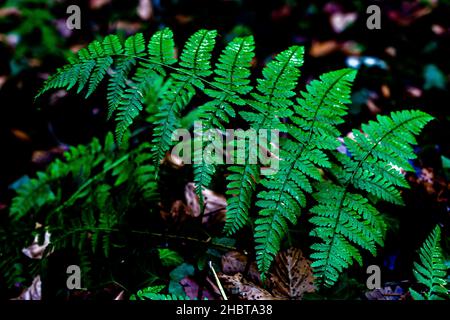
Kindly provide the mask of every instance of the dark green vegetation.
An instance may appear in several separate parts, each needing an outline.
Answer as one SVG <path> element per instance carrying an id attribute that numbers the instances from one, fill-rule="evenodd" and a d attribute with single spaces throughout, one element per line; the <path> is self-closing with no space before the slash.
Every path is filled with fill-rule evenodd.
<path id="1" fill-rule="evenodd" d="M 216 31 L 201 30 L 190 37 L 180 56 L 179 66 L 175 67 L 173 34 L 168 28 L 153 35 L 147 46 L 142 34 L 131 36 L 122 44 L 117 36 L 108 36 L 101 42 L 93 42 L 54 75 L 47 80 L 40 94 L 55 88 L 76 88 L 79 94 L 87 85 L 87 96 L 91 95 L 106 75 L 109 68 L 113 68 L 108 85 L 108 113 L 116 118 L 116 148 L 109 137 L 103 149 L 96 140 L 88 147 L 81 146 L 67 153 L 65 162 L 56 161 L 43 173 L 21 186 L 11 208 L 12 221 L 30 220 L 30 215 L 40 220 L 51 235 L 54 250 L 88 250 L 87 254 L 95 254 L 101 241 L 104 257 L 108 259 L 112 247 L 128 247 L 121 242 L 115 243 L 113 233 L 145 233 L 145 230 L 127 230 L 131 203 L 143 205 L 157 194 L 158 168 L 166 152 L 170 151 L 172 131 L 180 127 L 181 113 L 196 93 L 205 94 L 212 100 L 199 107 L 200 118 L 209 122 L 208 128 L 219 122 L 221 127 L 239 114 L 251 128 L 277 129 L 288 135 L 281 140 L 280 171 L 265 178 L 260 177 L 258 164 L 231 165 L 227 193 L 233 196 L 227 211 L 227 232 L 230 236 L 254 218 L 249 215 L 253 191 L 261 184 L 256 205 L 261 209 L 254 223 L 257 262 L 263 280 L 288 231 L 288 222 L 295 224 L 303 209 L 308 206 L 313 214 L 309 221 L 314 227 L 310 234 L 320 240 L 311 245 L 313 265 L 318 284 L 331 287 L 343 271 L 355 261 L 363 266 L 360 248 L 376 254 L 376 244 L 383 245 L 386 224 L 374 204 L 381 200 L 401 205 L 403 202 L 398 187 L 409 187 L 400 170 L 413 171 L 407 160 L 415 158 L 411 145 L 416 143 L 415 136 L 432 117 L 420 111 L 403 111 L 380 117 L 361 128 L 362 132 L 353 130 L 354 138 L 345 138 L 344 143 L 351 156 L 339 153 L 338 125 L 342 123 L 350 100 L 350 86 L 356 75 L 355 70 L 345 69 L 327 73 L 309 84 L 296 100 L 294 91 L 300 74 L 299 68 L 303 62 L 303 48 L 294 46 L 276 56 L 264 69 L 255 89 L 250 86 L 249 70 L 254 40 L 250 37 L 234 39 L 223 51 L 215 68 L 211 70 L 211 52 L 214 48 Z M 131 151 L 121 148 L 127 130 L 143 109 L 143 103 L 153 79 L 164 76 L 171 83 L 159 100 L 151 144 L 140 143 Z M 197 190 L 208 187 L 215 169 L 204 163 L 193 170 Z M 60 183 L 69 177 L 77 178 L 78 184 L 74 193 L 64 200 L 65 192 Z M 84 274 L 89 272 L 89 257 L 83 260 Z M 6 265 L 7 272 L 13 274 L 14 260 L 13 256 L 11 263 Z M 79 213 L 69 218 L 67 211 L 75 207 Z M 205 79 L 214 72 L 215 76 L 211 82 Z M 310 193 L 316 201 L 306 201 Z M 111 184 L 105 183 L 110 174 Z M 100 167 L 100 172 L 93 174 Z"/>
<path id="2" fill-rule="evenodd" d="M 134 33 L 97 36 L 60 68 L 45 67 L 50 74 L 34 104 L 39 106 L 66 94 L 61 89 L 71 91 L 67 99 L 76 99 L 77 94 L 90 99 L 73 100 L 77 106 L 58 106 L 65 114 L 94 104 L 101 133 L 92 135 L 90 117 L 73 119 L 77 131 L 87 131 L 84 139 L 79 139 L 62 155 L 12 185 L 11 197 L 0 224 L 1 285 L 11 291 L 19 284 L 28 284 L 35 275 L 42 275 L 44 297 L 74 297 L 77 293 L 67 291 L 65 268 L 71 264 L 81 265 L 83 287 L 96 298 L 102 296 L 102 290 L 122 291 L 133 299 L 164 299 L 205 298 L 201 289 L 194 293 L 185 288 L 208 287 L 207 280 L 215 282 L 208 267 L 209 259 L 220 272 L 219 259 L 232 249 L 244 252 L 250 262 L 255 260 L 264 286 L 273 294 L 271 279 L 278 264 L 276 255 L 290 246 L 299 247 L 310 258 L 318 291 L 308 298 L 353 298 L 365 292 L 366 266 L 378 263 L 383 269 L 383 279 L 398 281 L 416 278 L 418 284 L 411 282 L 410 296 L 415 299 L 445 298 L 447 294 L 447 255 L 448 239 L 442 212 L 446 195 L 439 192 L 437 204 L 414 206 L 422 198 L 412 199 L 418 187 L 414 178 L 423 164 L 423 154 L 439 154 L 437 168 L 445 169 L 446 157 L 435 151 L 448 145 L 428 128 L 444 126 L 446 116 L 395 94 L 395 80 L 386 81 L 394 93 L 383 93 L 392 104 L 382 105 L 382 111 L 360 112 L 365 100 L 374 101 L 360 86 L 385 81 L 379 71 L 342 69 L 343 61 L 316 65 L 308 56 L 317 44 L 294 45 L 262 62 L 261 52 L 281 51 L 276 44 L 268 51 L 267 44 L 244 28 L 237 27 L 227 34 L 203 29 L 189 36 L 163 28 L 156 32 Z M 273 176 L 260 175 L 261 165 L 213 165 L 203 162 L 184 167 L 166 155 L 174 144 L 170 136 L 177 127 L 192 130 L 194 120 L 201 120 L 206 128 L 280 129 L 280 170 Z M 445 86 L 445 77 L 436 65 L 428 64 L 424 67 L 424 90 L 441 94 Z M 37 236 L 41 242 L 49 232 L 50 242 L 40 260 L 30 260 L 21 252 Z M 399 232 L 399 220 L 408 219 L 411 234 L 417 228 L 409 217 L 414 209 L 421 209 L 422 229 L 413 242 L 409 233 Z M 211 219 L 222 207 L 212 211 L 209 206 L 213 205 L 208 189 L 227 195 L 226 218 Z M 412 251 L 424 243 L 416 263 L 402 257 L 400 266 L 392 266 L 404 241 Z M 194 181 L 198 214 L 186 213 L 195 207 L 186 193 L 186 184 Z M 50 51 L 23 51 L 26 56 L 38 58 L 43 54 L 69 55 L 67 49 Z M 188 207 L 178 211 L 175 205 L 180 198 Z M 55 42 L 43 41 L 54 49 Z M 15 64 L 27 63 L 15 57 Z M 400 58 L 397 65 L 409 63 Z M 430 122 L 424 135 L 421 130 Z M 110 118 L 111 127 L 103 123 Z"/>

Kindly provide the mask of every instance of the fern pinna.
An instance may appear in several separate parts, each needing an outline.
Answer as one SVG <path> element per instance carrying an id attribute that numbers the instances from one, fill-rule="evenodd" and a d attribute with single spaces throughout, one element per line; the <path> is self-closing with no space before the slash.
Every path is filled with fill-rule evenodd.
<path id="1" fill-rule="evenodd" d="M 343 122 L 342 116 L 346 113 L 345 104 L 350 102 L 350 85 L 357 72 L 351 68 L 323 74 L 320 79 L 312 81 L 294 106 L 295 115 L 291 117 L 292 123 L 288 131 L 292 138 L 285 140 L 281 147 L 281 158 L 279 171 L 274 175 L 268 176 L 260 182 L 268 190 L 260 191 L 256 205 L 261 208 L 256 224 L 255 234 L 258 266 L 263 273 L 267 272 L 275 256 L 278 252 L 282 241 L 288 229 L 287 221 L 295 225 L 302 208 L 306 206 L 306 200 L 305 193 L 312 193 L 312 186 L 310 180 L 322 180 L 318 168 L 330 168 L 330 163 L 324 150 L 334 150 L 340 145 L 336 139 L 339 133 L 335 126 Z"/>
<path id="2" fill-rule="evenodd" d="M 258 80 L 257 93 L 252 93 L 252 99 L 247 99 L 247 103 L 255 110 L 247 111 L 243 110 L 239 114 L 249 123 L 250 127 L 256 131 L 263 128 L 268 129 L 276 129 L 280 131 L 287 131 L 281 119 L 289 116 L 293 113 L 289 108 L 293 102 L 289 99 L 296 94 L 293 91 L 297 85 L 298 79 L 300 75 L 299 67 L 303 64 L 303 55 L 304 51 L 303 47 L 294 46 L 277 55 L 263 70 L 263 78 Z M 228 187 L 227 194 L 231 196 L 228 202 L 227 211 L 227 218 L 225 228 L 225 232 L 231 234 L 235 232 L 245 225 L 249 218 L 248 213 L 252 200 L 252 196 L 260 177 L 260 169 L 258 165 L 249 163 L 250 150 L 243 150 L 246 154 L 246 162 L 243 166 L 237 165 L 233 165 L 228 169 L 233 173 L 228 176 Z"/>
<path id="3" fill-rule="evenodd" d="M 251 62 L 254 56 L 254 42 L 253 37 L 246 37 L 242 38 L 236 38 L 229 43 L 220 56 L 214 72 L 216 76 L 211 84 L 211 88 L 205 90 L 205 92 L 212 100 L 199 107 L 200 113 L 200 118 L 204 130 L 216 129 L 220 133 L 225 131 L 223 124 L 228 124 L 230 118 L 235 118 L 236 114 L 234 106 L 242 106 L 246 104 L 241 96 L 244 96 L 252 90 L 249 79 Z M 206 162 L 203 156 L 204 144 L 203 137 L 199 136 L 195 136 L 194 145 L 198 145 L 202 146 L 199 150 L 195 150 L 194 159 L 199 159 L 193 164 L 194 174 L 194 181 L 198 187 L 196 190 L 201 203 L 203 202 L 202 188 L 210 184 L 212 177 L 215 172 L 215 167 L 214 163 Z"/>
<path id="4" fill-rule="evenodd" d="M 141 34 L 130 36 L 123 44 L 117 36 L 110 35 L 101 42 L 95 41 L 47 80 L 41 93 L 53 88 L 73 88 L 78 84 L 78 92 L 88 85 L 87 96 L 93 93 L 103 78 L 109 76 L 108 91 L 108 113 L 116 118 L 116 140 L 120 143 L 129 127 L 143 109 L 145 98 L 155 77 L 167 80 L 154 119 L 153 137 L 141 159 L 150 169 L 144 171 L 145 181 L 151 183 L 150 194 L 154 193 L 155 180 L 149 177 L 156 175 L 161 161 L 172 146 L 172 132 L 181 127 L 180 116 L 196 94 L 207 101 L 197 108 L 204 129 L 213 129 L 219 137 L 224 135 L 225 126 L 240 123 L 253 130 L 272 129 L 283 133 L 279 148 L 279 170 L 271 175 L 262 175 L 263 165 L 249 162 L 251 149 L 244 146 L 244 163 L 231 164 L 228 169 L 226 193 L 229 197 L 224 232 L 231 235 L 246 225 L 254 225 L 255 250 L 258 267 L 264 279 L 291 226 L 295 225 L 302 211 L 309 215 L 313 230 L 309 233 L 318 240 L 311 246 L 313 265 L 318 282 L 328 287 L 336 282 L 340 274 L 354 262 L 362 263 L 361 248 L 375 254 L 377 245 L 383 245 L 386 224 L 374 204 L 380 200 L 402 205 L 400 187 L 408 187 L 403 171 L 413 170 L 409 160 L 416 158 L 412 147 L 416 142 L 415 137 L 432 117 L 420 111 L 399 111 L 379 116 L 344 139 L 348 154 L 338 152 L 340 132 L 338 126 L 343 123 L 351 100 L 351 87 L 356 75 L 354 69 L 344 69 L 326 73 L 309 83 L 304 92 L 296 93 L 304 51 L 303 47 L 293 46 L 277 55 L 262 69 L 262 75 L 253 87 L 250 77 L 252 60 L 254 56 L 254 41 L 252 37 L 236 38 L 227 45 L 220 55 L 216 64 L 212 63 L 212 53 L 215 45 L 216 31 L 200 30 L 189 38 L 179 58 L 174 55 L 175 45 L 172 32 L 167 28 L 153 34 L 147 46 Z M 210 184 L 216 169 L 215 164 L 205 161 L 203 148 L 194 152 L 193 170 L 197 193 L 202 204 L 202 189 Z M 203 147 L 207 141 L 203 137 L 194 135 L 194 141 Z M 254 201 L 259 212 L 255 218 L 250 214 Z"/>
<path id="5" fill-rule="evenodd" d="M 403 204 L 398 187 L 407 187 L 406 180 L 400 170 L 413 171 L 412 165 L 406 161 L 415 157 L 412 146 L 416 141 L 414 136 L 433 118 L 422 111 L 406 111 L 393 112 L 390 117 L 379 115 L 376 122 L 372 121 L 362 126 L 361 131 L 353 129 L 353 138 L 347 137 L 343 140 L 351 155 L 349 156 L 335 152 L 338 163 L 333 165 L 331 172 L 335 176 L 337 183 L 326 181 L 318 185 L 315 198 L 318 203 L 310 210 L 314 215 L 310 220 L 315 226 L 310 235 L 318 237 L 321 241 L 312 245 L 314 252 L 311 256 L 314 261 L 312 265 L 315 269 L 315 274 L 325 286 L 333 285 L 341 272 L 355 261 L 362 265 L 362 259 L 358 247 L 366 249 L 375 255 L 376 250 L 376 244 L 382 245 L 386 226 L 381 215 L 377 210 L 360 192 L 365 191 L 375 199 L 383 200 L 397 204 Z"/>
<path id="6" fill-rule="evenodd" d="M 447 283 L 446 279 L 448 267 L 445 265 L 445 261 L 440 243 L 441 239 L 441 230 L 439 226 L 436 226 L 419 250 L 419 262 L 414 262 L 414 275 L 418 282 L 427 289 L 423 292 L 419 292 L 410 287 L 411 296 L 416 300 L 441 300 L 450 297 L 449 291 L 446 287 Z"/>

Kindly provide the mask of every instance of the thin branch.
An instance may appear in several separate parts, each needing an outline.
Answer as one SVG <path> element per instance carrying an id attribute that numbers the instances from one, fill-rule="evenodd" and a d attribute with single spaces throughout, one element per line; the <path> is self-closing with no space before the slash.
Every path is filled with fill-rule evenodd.
<path id="1" fill-rule="evenodd" d="M 228 299 L 223 288 L 219 279 L 214 269 L 211 261 L 208 262 L 209 267 L 211 270 L 214 276 L 214 278 L 218 287 L 220 292 L 223 299 L 224 300 L 228 300 Z"/>

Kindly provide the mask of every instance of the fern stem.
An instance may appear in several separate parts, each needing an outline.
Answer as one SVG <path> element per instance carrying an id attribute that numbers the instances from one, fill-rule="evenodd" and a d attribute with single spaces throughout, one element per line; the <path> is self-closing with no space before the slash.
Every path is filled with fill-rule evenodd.
<path id="1" fill-rule="evenodd" d="M 219 90 L 225 92 L 229 94 L 235 94 L 231 91 L 225 90 L 222 88 L 209 81 L 202 77 L 189 72 L 184 70 L 184 69 L 179 68 L 160 62 L 145 58 L 131 55 L 123 54 L 117 54 L 114 56 L 124 56 L 130 58 L 132 58 L 150 63 L 159 65 L 168 69 L 170 69 L 179 73 L 180 73 L 191 76 L 192 78 L 196 78 L 200 80 L 206 84 Z"/>
<path id="2" fill-rule="evenodd" d="M 76 228 L 71 230 L 67 232 L 62 236 L 53 241 L 54 244 L 73 234 L 77 233 L 97 231 L 98 232 L 102 232 L 113 233 L 111 232 L 119 233 L 123 233 L 127 232 L 133 234 L 144 235 L 159 238 L 164 238 L 173 240 L 193 242 L 213 247 L 219 249 L 229 251 L 231 250 L 236 251 L 237 249 L 236 247 L 215 243 L 212 242 L 212 238 L 210 237 L 205 240 L 200 239 L 187 236 L 181 236 L 173 234 L 166 234 L 148 231 L 134 230 L 126 230 L 107 228 L 93 227 L 95 228 L 89 227 L 91 228 Z M 64 231 L 66 228 L 55 228 L 52 230 L 59 230 Z"/>

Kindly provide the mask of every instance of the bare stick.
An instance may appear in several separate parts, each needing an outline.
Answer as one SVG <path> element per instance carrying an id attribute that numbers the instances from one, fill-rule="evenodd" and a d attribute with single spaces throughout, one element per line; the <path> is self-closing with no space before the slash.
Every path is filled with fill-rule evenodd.
<path id="1" fill-rule="evenodd" d="M 208 264 L 213 274 L 217 285 L 222 296 L 223 300 L 228 300 L 227 296 L 226 295 L 218 277 L 214 269 L 211 261 L 209 261 Z"/>

